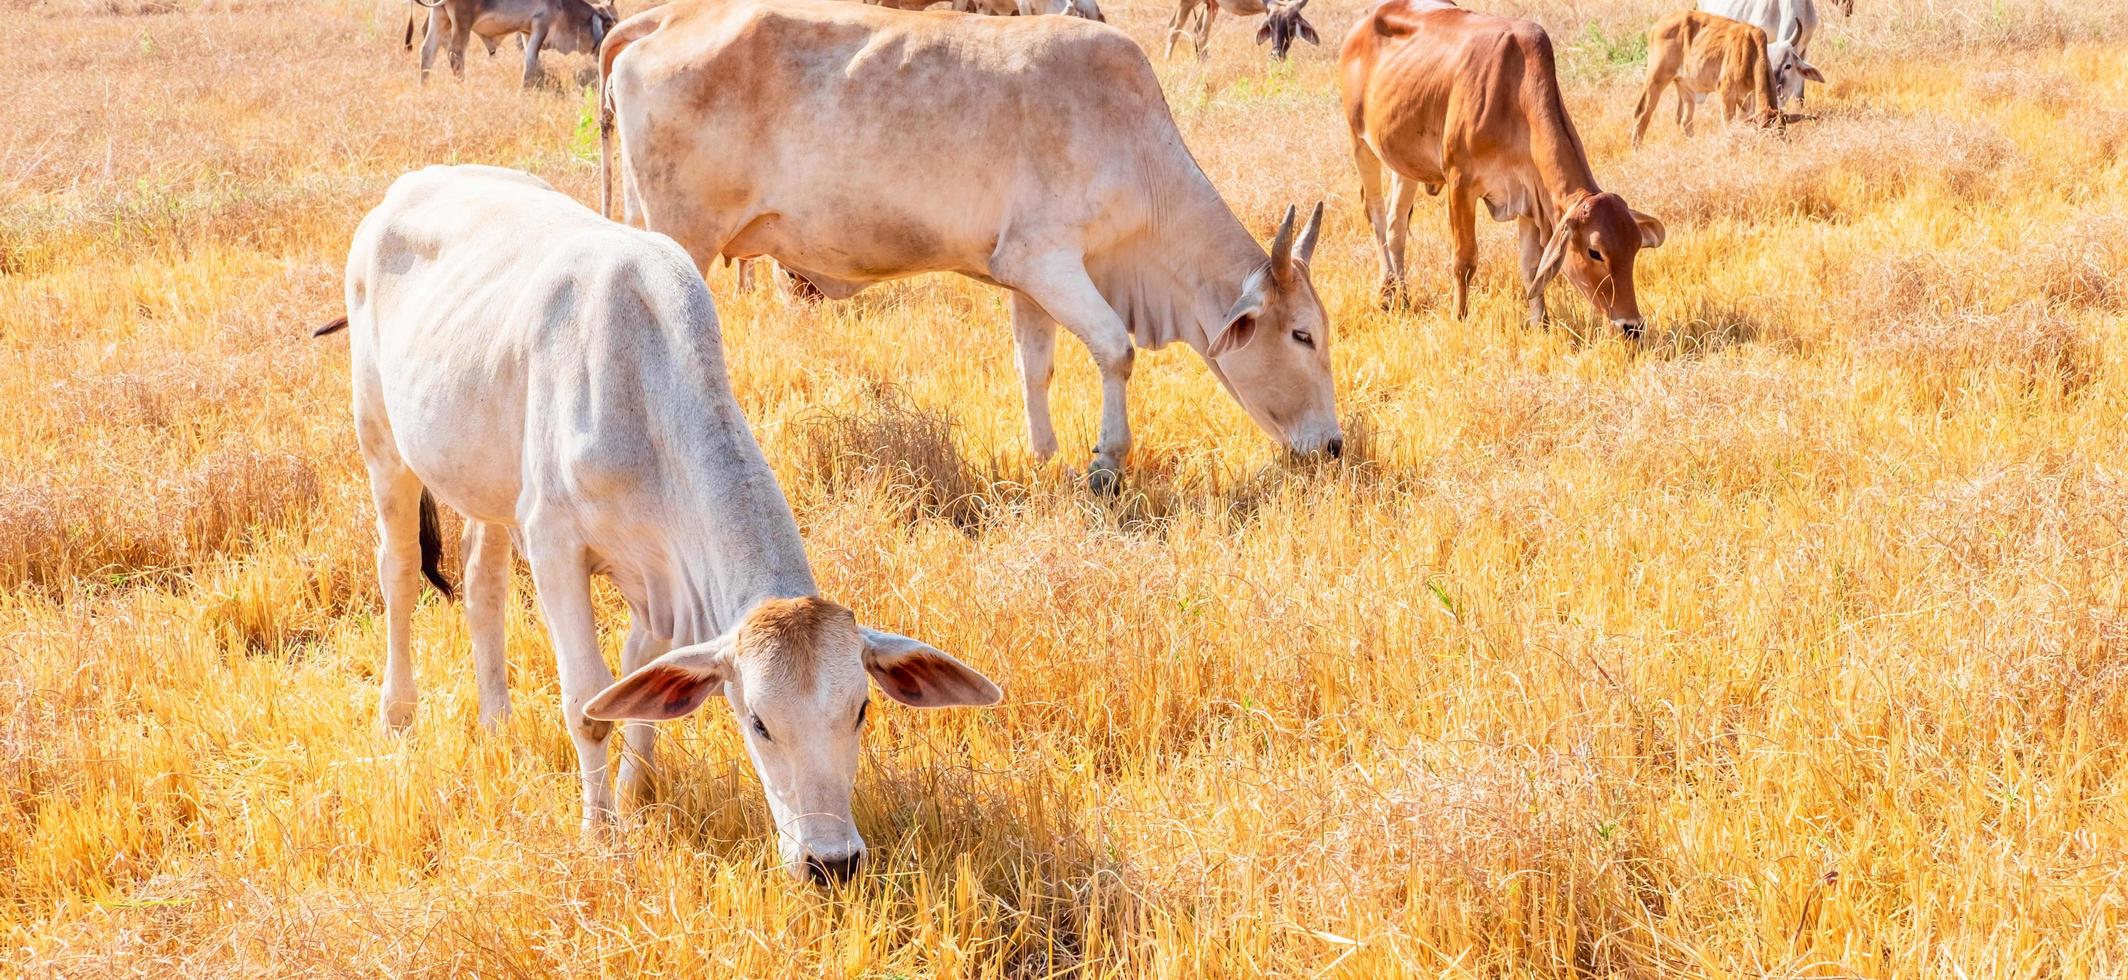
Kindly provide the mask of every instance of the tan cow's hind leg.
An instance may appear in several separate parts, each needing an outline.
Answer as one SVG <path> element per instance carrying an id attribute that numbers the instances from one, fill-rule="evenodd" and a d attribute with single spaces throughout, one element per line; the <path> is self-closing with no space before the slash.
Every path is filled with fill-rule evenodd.
<path id="1" fill-rule="evenodd" d="M 1459 177 L 1451 176 L 1449 183 L 1449 223 L 1454 245 L 1453 274 L 1455 305 L 1455 315 L 1459 320 L 1467 317 L 1469 286 L 1475 271 L 1477 247 L 1475 232 L 1476 209 L 1471 187 Z"/>
<path id="2" fill-rule="evenodd" d="M 1101 493 L 1118 488 L 1120 471 L 1131 446 L 1126 392 L 1134 361 L 1134 347 L 1125 323 L 1104 299 L 1085 273 L 1082 259 L 1074 255 L 1047 255 L 1022 262 L 1004 261 L 992 262 L 999 281 L 1025 295 L 1086 345 L 1102 376 L 1103 394 L 1100 432 L 1088 473 L 1089 486 Z"/>
<path id="3" fill-rule="evenodd" d="M 1209 59 L 1209 36 L 1216 16 L 1220 9 L 1216 0 L 1204 0 L 1196 33 L 1195 41 L 1197 57 L 1201 62 Z"/>
<path id="4" fill-rule="evenodd" d="M 472 648 L 481 727 L 494 731 L 506 722 L 511 708 L 507 683 L 506 622 L 511 556 L 511 547 L 506 526 L 470 520 L 466 522 L 463 548 L 466 558 L 464 593 Z"/>
<path id="5" fill-rule="evenodd" d="M 1046 461 L 1056 453 L 1058 445 L 1053 428 L 1049 397 L 1053 371 L 1056 323 L 1034 300 L 1016 291 L 1011 298 L 1016 347 L 1023 383 L 1031 449 L 1038 459 Z"/>

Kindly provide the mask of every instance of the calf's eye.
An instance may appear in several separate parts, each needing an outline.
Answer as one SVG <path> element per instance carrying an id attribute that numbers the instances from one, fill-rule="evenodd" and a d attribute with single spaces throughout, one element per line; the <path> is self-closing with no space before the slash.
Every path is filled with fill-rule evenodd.
<path id="1" fill-rule="evenodd" d="M 1588 257 L 1593 261 L 1601 262 L 1602 260 L 1601 254 L 1594 248 L 1587 250 Z"/>
<path id="2" fill-rule="evenodd" d="M 764 740 L 773 742 L 773 740 L 762 721 L 756 716 L 751 717 L 751 725 L 755 733 Z"/>

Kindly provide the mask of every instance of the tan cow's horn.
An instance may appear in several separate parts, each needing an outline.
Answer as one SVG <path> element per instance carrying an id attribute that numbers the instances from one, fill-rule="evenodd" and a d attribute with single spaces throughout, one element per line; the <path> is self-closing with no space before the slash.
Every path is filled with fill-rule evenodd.
<path id="1" fill-rule="evenodd" d="M 1282 278 L 1290 267 L 1297 212 L 1297 207 L 1289 205 L 1279 229 L 1274 238 L 1270 252 L 1272 270 Z"/>

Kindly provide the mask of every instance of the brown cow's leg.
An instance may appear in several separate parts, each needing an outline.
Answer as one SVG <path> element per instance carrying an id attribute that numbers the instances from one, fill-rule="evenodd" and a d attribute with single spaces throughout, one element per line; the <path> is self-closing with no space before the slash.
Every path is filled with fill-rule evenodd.
<path id="1" fill-rule="evenodd" d="M 430 74 L 435 56 L 444 39 L 444 34 L 447 29 L 446 16 L 441 7 L 430 11 L 420 56 L 420 81 L 425 84 Z"/>
<path id="2" fill-rule="evenodd" d="M 448 42 L 447 55 L 448 63 L 455 77 L 462 80 L 464 71 L 465 55 L 471 33 L 470 18 L 454 18 L 450 37 Z"/>
<path id="3" fill-rule="evenodd" d="M 1385 259 L 1398 301 L 1408 301 L 1409 281 L 1406 255 L 1410 226 L 1410 217 L 1420 182 L 1391 171 L 1389 175 L 1391 199 L 1388 203 L 1388 220 Z"/>
<path id="4" fill-rule="evenodd" d="M 1376 243 L 1380 269 L 1378 289 L 1379 300 L 1385 308 L 1394 304 L 1397 291 L 1397 271 L 1390 261 L 1388 250 L 1389 212 L 1383 189 L 1384 165 L 1363 140 L 1355 136 L 1352 145 L 1352 152 L 1360 180 L 1363 207 Z"/>
<path id="5" fill-rule="evenodd" d="M 1469 184 L 1458 177 L 1451 177 L 1449 191 L 1449 222 L 1454 245 L 1453 275 L 1455 296 L 1455 316 L 1463 320 L 1467 315 L 1469 286 L 1475 271 L 1477 244 L 1475 233 L 1475 201 Z"/>
<path id="6" fill-rule="evenodd" d="M 1548 236 L 1533 217 L 1525 216 L 1519 219 L 1519 241 L 1522 275 L 1526 289 L 1534 280 L 1547 243 Z M 1546 311 L 1542 293 L 1532 291 L 1528 298 L 1528 312 L 1533 325 L 1542 326 L 1545 320 Z"/>

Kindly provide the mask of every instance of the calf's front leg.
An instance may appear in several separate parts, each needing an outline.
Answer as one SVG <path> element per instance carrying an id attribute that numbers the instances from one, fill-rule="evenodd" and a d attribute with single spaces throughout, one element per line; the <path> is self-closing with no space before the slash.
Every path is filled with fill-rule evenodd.
<path id="1" fill-rule="evenodd" d="M 588 555 L 580 542 L 542 538 L 527 534 L 526 555 L 556 655 L 565 725 L 578 754 L 583 798 L 583 827 L 588 833 L 607 828 L 614 822 L 616 812 L 609 770 L 608 744 L 613 724 L 585 717 L 583 707 L 615 680 L 600 655 L 590 591 Z"/>

